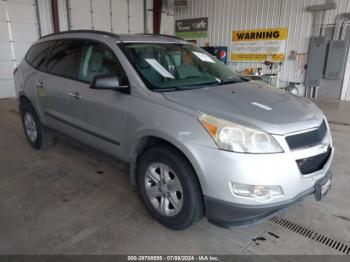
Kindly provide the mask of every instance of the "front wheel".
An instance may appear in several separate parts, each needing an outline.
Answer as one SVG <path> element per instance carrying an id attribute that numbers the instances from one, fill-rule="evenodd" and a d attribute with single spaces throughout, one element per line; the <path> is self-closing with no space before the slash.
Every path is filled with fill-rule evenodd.
<path id="1" fill-rule="evenodd" d="M 185 157 L 175 150 L 169 147 L 164 146 L 153 148 L 145 152 L 140 158 L 138 170 L 138 186 L 143 200 L 147 208 L 153 217 L 158 221 L 169 228 L 178 230 L 187 228 L 199 220 L 203 215 L 203 206 L 202 195 L 198 181 L 193 169 Z"/>

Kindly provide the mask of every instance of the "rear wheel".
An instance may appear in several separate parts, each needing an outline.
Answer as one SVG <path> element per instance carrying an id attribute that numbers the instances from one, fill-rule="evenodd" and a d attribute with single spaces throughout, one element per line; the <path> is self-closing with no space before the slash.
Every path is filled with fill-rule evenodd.
<path id="1" fill-rule="evenodd" d="M 33 107 L 29 102 L 25 103 L 22 103 L 20 107 L 21 118 L 24 131 L 26 137 L 29 143 L 33 148 L 37 149 L 45 149 L 51 145 L 53 140 L 52 136 L 48 132 L 42 124 Z"/>
<path id="2" fill-rule="evenodd" d="M 164 225 L 172 229 L 183 229 L 190 226 L 199 220 L 203 215 L 203 205 L 200 187 L 193 169 L 185 157 L 175 150 L 170 147 L 163 146 L 161 147 L 153 148 L 145 152 L 140 158 L 138 170 L 138 186 L 143 200 L 148 210 L 155 219 Z"/>

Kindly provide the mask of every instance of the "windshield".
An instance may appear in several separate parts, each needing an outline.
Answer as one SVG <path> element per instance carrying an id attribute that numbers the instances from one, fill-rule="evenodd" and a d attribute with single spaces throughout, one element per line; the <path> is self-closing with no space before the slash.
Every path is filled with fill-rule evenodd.
<path id="1" fill-rule="evenodd" d="M 222 84 L 230 82 L 242 82 L 242 79 L 221 62 L 201 49 L 189 44 L 149 43 L 126 43 L 120 45 L 122 50 L 146 83 L 149 88 L 156 91 L 194 88 L 202 86 Z"/>

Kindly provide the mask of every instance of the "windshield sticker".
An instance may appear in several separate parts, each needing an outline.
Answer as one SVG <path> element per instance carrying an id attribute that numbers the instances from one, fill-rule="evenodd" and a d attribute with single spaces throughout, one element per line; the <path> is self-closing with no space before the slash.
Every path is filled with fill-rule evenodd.
<path id="1" fill-rule="evenodd" d="M 170 78 L 175 79 L 175 77 L 169 72 L 155 59 L 145 59 L 147 62 L 148 63 L 160 74 L 164 77 L 166 78 Z"/>
<path id="2" fill-rule="evenodd" d="M 206 62 L 215 63 L 215 62 L 211 57 L 206 54 L 198 52 L 193 51 L 194 54 L 202 61 Z"/>

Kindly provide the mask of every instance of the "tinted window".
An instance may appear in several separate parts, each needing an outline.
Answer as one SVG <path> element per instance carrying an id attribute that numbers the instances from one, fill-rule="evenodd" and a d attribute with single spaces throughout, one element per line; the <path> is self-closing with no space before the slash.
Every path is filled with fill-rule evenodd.
<path id="1" fill-rule="evenodd" d="M 114 75 L 119 77 L 120 83 L 122 85 L 127 84 L 127 79 L 121 66 L 119 62 L 111 50 L 107 48 L 101 44 L 94 42 L 87 42 L 83 49 L 80 67 L 79 66 L 78 78 L 83 81 L 90 82 L 95 76 L 104 75 Z"/>
<path id="2" fill-rule="evenodd" d="M 26 57 L 27 62 L 33 66 L 34 67 L 44 71 L 45 67 L 45 61 L 48 53 L 51 47 L 52 42 L 43 42 L 45 43 L 40 43 L 33 46 L 29 51 Z"/>
<path id="3" fill-rule="evenodd" d="M 71 78 L 75 78 L 76 76 L 77 62 L 79 58 L 78 56 L 81 49 L 83 45 L 83 41 L 79 40 L 61 40 L 56 42 L 50 54 L 47 64 L 47 71 L 54 74 Z"/>

